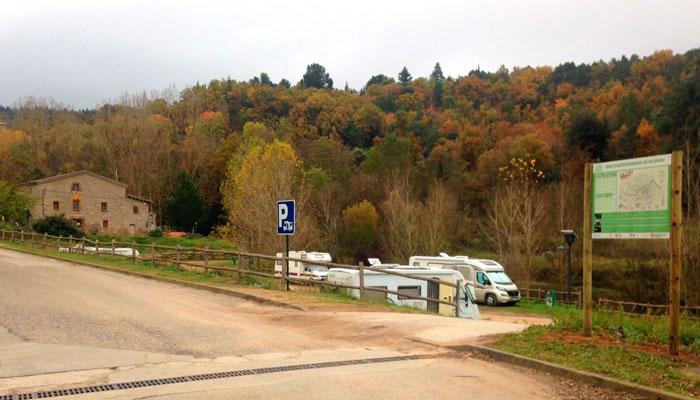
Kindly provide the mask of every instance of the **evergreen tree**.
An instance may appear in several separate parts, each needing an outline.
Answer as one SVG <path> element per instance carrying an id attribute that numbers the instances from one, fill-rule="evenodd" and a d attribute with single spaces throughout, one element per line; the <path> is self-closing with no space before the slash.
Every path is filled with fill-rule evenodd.
<path id="1" fill-rule="evenodd" d="M 371 77 L 369 81 L 366 83 L 365 88 L 367 88 L 372 85 L 378 85 L 376 84 L 382 85 L 384 84 L 393 82 L 393 79 L 390 78 L 385 75 L 381 74 L 379 74 Z"/>
<path id="2" fill-rule="evenodd" d="M 264 72 L 263 71 L 260 75 L 260 83 L 264 85 L 273 86 L 273 84 L 268 74 Z"/>
<path id="3" fill-rule="evenodd" d="M 289 88 L 291 87 L 291 83 L 288 80 L 283 78 L 283 79 L 280 80 L 279 85 L 285 88 Z"/>
<path id="4" fill-rule="evenodd" d="M 400 72 L 398 76 L 398 79 L 401 84 L 406 84 L 412 80 L 412 76 L 411 75 L 405 66 L 404 66 L 402 70 Z"/>
<path id="5" fill-rule="evenodd" d="M 325 88 L 333 88 L 333 81 L 328 74 L 323 66 L 317 63 L 314 63 L 307 66 L 307 70 L 302 79 L 302 83 L 304 87 Z"/>
<path id="6" fill-rule="evenodd" d="M 443 85 L 445 79 L 440 65 L 438 61 L 435 66 L 432 73 L 431 73 L 430 77 L 434 84 L 433 95 L 433 103 L 436 108 L 440 107 L 442 103 Z"/>
<path id="7" fill-rule="evenodd" d="M 177 181 L 169 199 L 165 206 L 166 215 L 166 219 L 173 229 L 178 229 L 184 231 L 193 231 L 205 216 L 205 207 L 203 198 L 192 179 L 188 174 L 183 172 L 178 176 Z"/>
<path id="8" fill-rule="evenodd" d="M 433 70 L 430 76 L 430 79 L 436 83 L 440 83 L 441 84 L 445 79 L 440 65 L 438 61 L 435 65 Z"/>
<path id="9" fill-rule="evenodd" d="M 606 125 L 597 118 L 594 112 L 588 109 L 584 109 L 578 111 L 573 114 L 571 123 L 567 133 L 567 145 L 571 148 L 578 148 L 587 152 L 593 160 L 601 160 L 604 158 L 608 142 L 610 138 L 610 133 Z"/>

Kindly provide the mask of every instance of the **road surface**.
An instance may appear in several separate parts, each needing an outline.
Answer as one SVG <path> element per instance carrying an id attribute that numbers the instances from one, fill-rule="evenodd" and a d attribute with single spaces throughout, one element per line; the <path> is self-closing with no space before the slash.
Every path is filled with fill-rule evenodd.
<path id="1" fill-rule="evenodd" d="M 64 389 L 149 380 L 156 382 L 169 378 L 235 371 L 259 371 L 245 376 L 205 376 L 201 380 L 104 391 L 76 396 L 82 398 L 106 399 L 157 398 L 260 398 L 316 399 L 395 398 L 544 399 L 565 398 L 573 393 L 569 384 L 542 374 L 449 352 L 438 346 L 478 340 L 481 336 L 521 330 L 525 325 L 505 322 L 463 320 L 429 315 L 374 312 L 299 311 L 261 305 L 227 296 L 0 249 L 0 395 Z M 289 367 L 287 371 L 258 369 L 322 363 L 332 361 L 373 360 L 384 357 L 403 357 L 412 355 L 430 355 L 424 358 L 330 366 L 321 364 L 319 368 Z M 615 398 L 619 395 L 576 385 L 587 396 Z"/>

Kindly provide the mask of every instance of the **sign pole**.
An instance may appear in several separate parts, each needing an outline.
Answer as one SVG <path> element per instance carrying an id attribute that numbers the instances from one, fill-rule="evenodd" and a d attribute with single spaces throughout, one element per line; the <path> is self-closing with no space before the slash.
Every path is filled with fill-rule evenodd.
<path id="1" fill-rule="evenodd" d="M 584 195 L 583 243 L 583 332 L 584 336 L 591 336 L 592 332 L 592 163 L 587 163 L 585 167 Z"/>
<path id="2" fill-rule="evenodd" d="M 289 236 L 295 234 L 296 206 L 294 200 L 283 200 L 277 202 L 277 234 L 285 236 L 285 250 L 284 263 L 282 264 L 281 285 L 283 291 L 289 291 Z"/>
<path id="3" fill-rule="evenodd" d="M 669 329 L 669 351 L 671 355 L 678 355 L 679 351 L 680 327 L 680 294 L 681 286 L 680 282 L 682 249 L 682 175 L 683 155 L 682 151 L 674 151 L 672 154 L 671 193 L 671 224 L 670 247 L 669 293 Z"/>
<path id="4" fill-rule="evenodd" d="M 568 251 L 567 282 L 567 291 L 568 289 L 567 298 L 568 304 L 571 305 L 572 303 L 572 273 L 573 275 L 572 266 L 572 248 L 573 244 L 568 244 Z"/>
<path id="5" fill-rule="evenodd" d="M 289 291 L 289 279 L 288 281 L 289 273 L 289 235 L 285 235 L 285 242 L 286 246 L 285 255 L 285 266 L 283 276 L 283 290 L 285 291 Z"/>

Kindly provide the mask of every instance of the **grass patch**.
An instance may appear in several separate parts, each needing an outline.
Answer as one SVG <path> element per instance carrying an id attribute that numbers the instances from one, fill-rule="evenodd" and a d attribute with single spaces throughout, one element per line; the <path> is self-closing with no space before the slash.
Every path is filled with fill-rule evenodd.
<path id="1" fill-rule="evenodd" d="M 174 246 L 204 248 L 209 245 L 210 249 L 223 250 L 237 250 L 234 244 L 223 239 L 211 237 L 184 237 L 178 238 L 166 237 L 131 236 L 87 235 L 90 240 L 98 239 L 102 243 L 108 243 L 112 240 L 128 243 L 134 242 L 138 245 L 145 246 L 155 243 L 156 245 L 169 246 Z"/>
<path id="2" fill-rule="evenodd" d="M 700 396 L 700 380 L 685 371 L 700 364 L 700 321 L 683 319 L 681 327 L 682 354 L 674 359 L 668 355 L 668 319 L 663 317 L 631 316 L 611 311 L 597 311 L 593 313 L 593 336 L 589 338 L 581 336 L 583 324 L 581 308 L 565 306 L 548 307 L 541 302 L 525 301 L 506 310 L 520 313 L 551 316 L 554 323 L 549 326 L 533 326 L 521 333 L 503 336 L 490 346 L 501 350 L 583 370 L 598 373 L 622 380 L 655 387 L 690 396 Z"/>

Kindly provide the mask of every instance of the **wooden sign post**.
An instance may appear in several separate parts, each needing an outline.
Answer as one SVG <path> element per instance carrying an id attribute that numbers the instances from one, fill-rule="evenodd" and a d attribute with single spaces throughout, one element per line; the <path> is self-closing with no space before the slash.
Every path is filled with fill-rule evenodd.
<path id="1" fill-rule="evenodd" d="M 680 279 L 682 252 L 682 176 L 683 154 L 680 150 L 672 153 L 671 209 L 670 263 L 669 282 L 669 320 L 670 318 L 669 350 L 672 355 L 677 355 L 679 352 L 680 336 L 680 292 L 681 288 Z"/>
<path id="2" fill-rule="evenodd" d="M 592 164 L 587 163 L 585 169 L 584 194 L 583 248 L 583 318 L 584 324 L 583 332 L 584 336 L 591 336 L 592 330 L 592 209 Z"/>
<path id="3" fill-rule="evenodd" d="M 682 253 L 682 172 L 683 155 L 681 151 L 676 151 L 670 154 L 593 164 L 586 164 L 584 186 L 583 251 L 583 335 L 590 336 L 592 332 L 592 255 L 593 239 L 669 239 L 670 258 L 669 279 L 669 350 L 672 355 L 677 355 L 679 351 L 680 323 L 680 277 Z"/>

